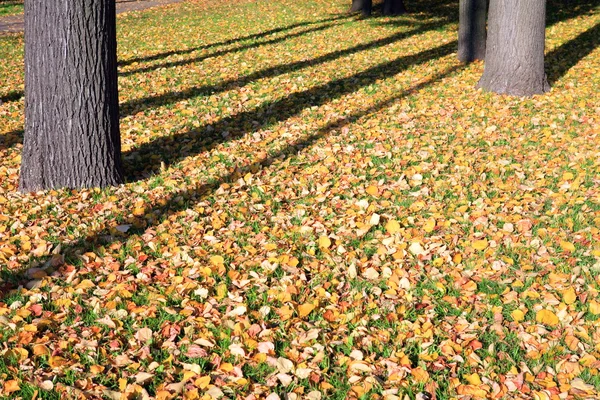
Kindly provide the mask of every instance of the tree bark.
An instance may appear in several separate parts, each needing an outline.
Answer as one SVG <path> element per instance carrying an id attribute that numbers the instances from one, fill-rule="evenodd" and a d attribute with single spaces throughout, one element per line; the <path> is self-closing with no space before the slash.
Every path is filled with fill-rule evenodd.
<path id="1" fill-rule="evenodd" d="M 116 44 L 116 16 L 114 0 L 25 0 L 25 129 L 20 181 L 20 191 L 25 192 L 54 188 L 104 187 L 124 183 L 119 128 Z"/>
<path id="2" fill-rule="evenodd" d="M 370 16 L 372 12 L 372 0 L 352 0 L 352 5 L 349 11 L 350 12 L 361 12 L 362 14 L 366 16 Z"/>
<path id="3" fill-rule="evenodd" d="M 486 28 L 487 0 L 460 0 L 459 5 L 459 29 L 458 52 L 458 57 L 459 61 L 467 63 L 477 60 L 484 60 L 486 48 Z"/>
<path id="4" fill-rule="evenodd" d="M 406 8 L 404 4 L 403 0 L 384 0 L 383 7 L 383 14 L 386 15 L 398 15 L 405 14 L 406 12 Z"/>
<path id="5" fill-rule="evenodd" d="M 550 89 L 544 69 L 545 24 L 546 0 L 491 0 L 488 22 L 488 34 L 484 72 L 477 86 L 486 90 L 498 93 L 519 96 L 530 96 L 546 92 Z"/>

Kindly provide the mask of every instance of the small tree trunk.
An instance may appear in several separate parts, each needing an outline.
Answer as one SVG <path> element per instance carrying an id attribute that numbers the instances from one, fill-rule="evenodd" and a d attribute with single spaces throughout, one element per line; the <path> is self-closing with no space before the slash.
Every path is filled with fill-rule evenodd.
<path id="1" fill-rule="evenodd" d="M 459 7 L 459 30 L 458 53 L 458 59 L 462 62 L 468 63 L 477 60 L 484 60 L 486 48 L 486 24 L 487 0 L 460 0 Z"/>
<path id="2" fill-rule="evenodd" d="M 350 12 L 361 12 L 363 15 L 367 16 L 371 15 L 372 11 L 372 0 L 353 0 L 352 5 L 349 11 Z"/>
<path id="3" fill-rule="evenodd" d="M 399 15 L 404 14 L 406 13 L 406 9 L 403 0 L 384 0 L 383 7 L 383 14 L 386 15 Z"/>
<path id="4" fill-rule="evenodd" d="M 123 183 L 123 175 L 119 128 L 116 45 L 116 20 L 114 0 L 56 0 L 50 1 L 26 0 L 25 5 L 25 118 L 25 129 L 20 181 L 20 190 L 24 192 L 54 188 L 103 187 Z"/>
<path id="5" fill-rule="evenodd" d="M 488 36 L 484 72 L 477 86 L 486 90 L 498 93 L 519 96 L 529 96 L 546 92 L 550 89 L 544 70 L 545 22 L 546 0 L 491 0 L 488 24 Z"/>

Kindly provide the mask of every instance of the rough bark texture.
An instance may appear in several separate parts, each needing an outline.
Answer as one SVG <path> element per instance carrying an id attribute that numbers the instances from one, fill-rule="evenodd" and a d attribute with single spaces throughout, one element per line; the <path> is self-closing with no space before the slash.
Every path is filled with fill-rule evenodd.
<path id="1" fill-rule="evenodd" d="M 519 96 L 529 96 L 543 93 L 549 90 L 549 86 L 544 69 L 545 23 L 546 0 L 491 0 L 488 22 L 488 34 L 484 72 L 479 82 L 478 86 L 486 90 L 498 93 Z"/>
<path id="2" fill-rule="evenodd" d="M 458 53 L 458 59 L 462 62 L 471 62 L 475 60 L 484 60 L 486 48 L 486 28 L 487 0 L 460 0 L 459 7 L 459 30 Z"/>
<path id="3" fill-rule="evenodd" d="M 123 183 L 119 127 L 116 44 L 116 17 L 114 0 L 25 0 L 25 130 L 20 182 L 20 190 L 24 192 L 53 188 L 103 187 Z"/>
<path id="4" fill-rule="evenodd" d="M 352 12 L 360 12 L 364 15 L 368 16 L 371 15 L 372 11 L 372 0 L 353 0 L 352 5 L 349 11 Z"/>
<path id="5" fill-rule="evenodd" d="M 383 14 L 386 15 L 400 15 L 406 13 L 406 8 L 404 4 L 403 0 L 384 0 L 383 7 Z"/>

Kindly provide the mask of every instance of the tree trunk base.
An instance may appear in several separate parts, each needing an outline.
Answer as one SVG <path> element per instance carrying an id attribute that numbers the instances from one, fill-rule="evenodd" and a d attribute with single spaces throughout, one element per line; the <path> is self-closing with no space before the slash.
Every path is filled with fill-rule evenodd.
<path id="1" fill-rule="evenodd" d="M 520 79 L 513 76 L 500 76 L 492 77 L 482 76 L 476 87 L 487 91 L 505 95 L 523 97 L 529 97 L 549 92 L 551 88 L 548 82 L 545 73 L 544 76 L 533 79 Z"/>
<path id="2" fill-rule="evenodd" d="M 488 38 L 486 48 L 484 72 L 477 86 L 482 89 L 500 94 L 525 97 L 546 93 L 550 89 L 544 69 L 545 23 L 546 0 L 504 0 L 491 2 L 488 21 Z"/>
<path id="3" fill-rule="evenodd" d="M 44 2 L 32 0 L 25 2 L 25 124 L 19 191 L 24 192 L 61 188 L 84 188 L 113 186 L 124 183 L 119 126 L 119 107 L 118 103 L 115 0 L 54 0 L 51 7 Z"/>

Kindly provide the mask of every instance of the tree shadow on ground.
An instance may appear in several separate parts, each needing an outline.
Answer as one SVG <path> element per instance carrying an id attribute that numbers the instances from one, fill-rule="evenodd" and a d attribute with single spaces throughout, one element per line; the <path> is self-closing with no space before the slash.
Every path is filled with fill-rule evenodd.
<path id="1" fill-rule="evenodd" d="M 0 104 L 5 103 L 16 101 L 20 100 L 24 95 L 24 91 L 11 91 L 6 94 L 0 96 Z"/>
<path id="2" fill-rule="evenodd" d="M 545 60 L 547 74 L 549 83 L 553 85 L 582 59 L 595 50 L 600 44 L 600 24 L 596 24 L 595 26 L 579 34 L 578 36 L 556 48 L 547 54 Z"/>
<path id="3" fill-rule="evenodd" d="M 331 23 L 311 28 L 305 29 L 301 31 L 281 37 L 274 38 L 266 41 L 262 41 L 239 46 L 232 49 L 226 49 L 220 50 L 207 54 L 201 56 L 183 60 L 171 61 L 162 63 L 129 71 L 121 72 L 118 76 L 128 76 L 140 73 L 145 73 L 164 68 L 169 68 L 191 64 L 200 62 L 208 58 L 217 57 L 228 54 L 268 45 L 279 43 L 308 34 L 326 30 L 342 23 L 337 23 Z"/>
<path id="4" fill-rule="evenodd" d="M 323 105 L 329 101 L 354 92 L 380 79 L 385 79 L 398 73 L 413 65 L 421 64 L 450 54 L 455 50 L 456 41 L 396 59 L 367 69 L 354 75 L 336 80 L 299 92 L 293 93 L 277 101 L 265 103 L 252 110 L 242 112 L 222 119 L 210 126 L 205 126 L 195 130 L 157 138 L 126 153 L 124 157 L 128 182 L 144 179 L 159 172 L 160 160 L 166 165 L 171 165 L 189 157 L 211 149 L 223 142 L 242 137 L 247 133 L 268 127 L 297 115 L 306 108 Z M 223 136 L 222 132 L 228 132 L 227 136 Z"/>
<path id="5" fill-rule="evenodd" d="M 131 115 L 147 109 L 170 104 L 202 95 L 210 95 L 235 88 L 241 87 L 259 79 L 269 78 L 332 61 L 359 52 L 382 47 L 412 36 L 443 27 L 446 23 L 442 21 L 423 24 L 412 30 L 397 33 L 387 37 L 341 50 L 336 51 L 311 59 L 282 64 L 267 68 L 236 79 L 227 81 L 214 85 L 196 86 L 180 91 L 167 92 L 158 95 L 132 100 L 121 104 L 121 115 Z"/>
<path id="6" fill-rule="evenodd" d="M 215 85 L 200 86 L 177 92 L 169 92 L 156 96 L 127 101 L 121 105 L 121 115 L 130 115 L 154 107 L 174 103 L 181 100 L 202 95 L 208 95 L 245 85 L 255 80 L 297 70 L 306 67 L 329 61 L 355 52 L 388 44 L 395 40 L 400 40 L 408 34 L 414 34 L 430 29 L 440 28 L 444 25 L 458 20 L 456 1 L 438 0 L 432 1 L 420 1 L 412 3 L 409 12 L 419 18 L 429 18 L 433 17 L 444 18 L 439 21 L 421 25 L 411 33 L 399 33 L 372 43 L 358 46 L 319 57 L 313 60 L 299 62 L 265 69 L 232 81 L 228 81 Z M 242 37 L 229 39 L 221 42 L 206 45 L 191 49 L 167 52 L 144 58 L 133 59 L 124 61 L 120 65 L 128 65 L 135 62 L 150 61 L 173 55 L 190 53 L 200 49 L 230 44 L 245 40 L 252 40 L 299 27 L 339 20 L 350 17 L 345 13 L 344 15 L 321 19 L 313 22 L 309 21 L 297 23 Z M 596 2 L 591 0 L 583 0 L 577 5 L 565 6 L 562 0 L 553 0 L 548 2 L 548 12 L 547 25 L 550 26 L 559 22 L 593 12 L 596 6 Z M 575 56 L 561 67 L 553 54 L 566 54 L 566 47 L 561 46 L 561 53 L 555 53 L 558 49 L 548 54 L 549 76 L 551 84 L 562 76 L 566 71 L 574 65 Z M 17 137 L 17 141 L 13 140 L 0 142 L 0 150 L 11 147 L 18 143 L 22 143 L 23 129 L 8 133 Z M 20 100 L 25 94 L 21 91 L 13 91 L 0 97 L 5 103 Z M 397 25 L 406 25 L 406 21 L 401 18 L 386 18 L 383 20 L 375 19 L 376 24 Z M 593 32 L 588 35 L 580 37 L 576 46 L 586 51 L 593 44 L 583 44 L 587 37 L 594 41 L 593 47 L 597 46 L 597 37 L 590 36 Z"/>
<path id="7" fill-rule="evenodd" d="M 160 202 L 152 204 L 149 214 L 159 215 L 161 219 L 148 223 L 144 223 L 143 229 L 158 225 L 173 215 L 191 207 L 213 193 L 224 183 L 232 182 L 239 176 L 249 173 L 256 174 L 278 161 L 293 157 L 305 149 L 309 148 L 328 135 L 335 134 L 344 127 L 356 122 L 362 118 L 391 106 L 402 98 L 416 93 L 426 88 L 464 68 L 462 65 L 455 65 L 419 83 L 413 85 L 394 96 L 379 102 L 367 108 L 339 118 L 328 123 L 314 132 L 293 142 L 287 144 L 280 150 L 273 154 L 258 159 L 251 164 L 219 177 L 207 183 L 199 183 L 194 187 L 176 192 Z M 75 244 L 63 246 L 62 253 L 72 258 L 84 253 L 95 250 L 99 246 L 105 246 L 115 242 L 125 243 L 132 236 L 137 233 L 126 233 L 115 236 L 108 228 L 92 234 Z M 0 272 L 0 301 L 6 299 L 12 291 L 26 284 L 25 270 L 15 271 L 4 270 Z M 131 218 L 121 223 L 124 225 L 129 224 L 139 226 L 139 218 Z M 407 61 L 396 73 L 406 69 L 412 65 Z M 52 258 L 46 262 L 51 265 Z M 421 62 L 426 62 L 424 57 Z"/>
<path id="8" fill-rule="evenodd" d="M 235 43 L 260 39 L 279 33 L 295 29 L 296 28 L 325 23 L 338 21 L 348 19 L 353 16 L 348 15 L 338 15 L 313 21 L 306 21 L 292 24 L 282 27 L 280 27 L 240 37 L 186 49 L 169 51 L 149 56 L 125 60 L 119 62 L 119 66 L 126 66 L 136 63 L 153 61 L 169 57 L 175 55 L 183 55 L 192 53 L 201 50 L 230 45 Z M 283 40 L 288 35 L 278 38 Z"/>
<path id="9" fill-rule="evenodd" d="M 22 128 L 17 130 L 11 131 L 6 133 L 0 134 L 0 151 L 11 148 L 18 144 L 22 143 L 24 130 Z"/>

